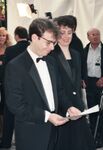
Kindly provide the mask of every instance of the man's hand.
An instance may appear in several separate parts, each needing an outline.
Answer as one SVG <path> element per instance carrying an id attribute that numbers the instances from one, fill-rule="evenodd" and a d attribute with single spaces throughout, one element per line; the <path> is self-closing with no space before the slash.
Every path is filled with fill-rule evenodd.
<path id="1" fill-rule="evenodd" d="M 69 119 L 65 117 L 63 117 L 57 114 L 53 113 L 51 113 L 48 119 L 54 126 L 59 126 L 64 124 L 69 121 Z"/>
<path id="2" fill-rule="evenodd" d="M 67 111 L 69 115 L 71 118 L 71 120 L 76 120 L 80 118 L 81 116 L 80 115 L 81 111 L 75 107 L 71 106 L 73 107 L 70 107 Z"/>

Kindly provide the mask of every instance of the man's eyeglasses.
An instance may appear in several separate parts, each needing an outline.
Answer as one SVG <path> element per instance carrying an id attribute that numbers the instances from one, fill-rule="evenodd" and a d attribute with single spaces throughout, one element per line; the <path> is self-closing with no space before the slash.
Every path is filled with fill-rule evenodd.
<path id="1" fill-rule="evenodd" d="M 54 42 L 43 37 L 39 37 L 43 39 L 47 42 L 47 45 L 53 44 L 54 47 L 57 43 L 56 41 Z"/>

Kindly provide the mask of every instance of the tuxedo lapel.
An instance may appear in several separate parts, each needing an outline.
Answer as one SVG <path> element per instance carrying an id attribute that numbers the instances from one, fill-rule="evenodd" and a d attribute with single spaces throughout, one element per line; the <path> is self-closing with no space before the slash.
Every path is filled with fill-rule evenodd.
<path id="1" fill-rule="evenodd" d="M 41 96 L 46 104 L 48 108 L 49 109 L 50 109 L 49 106 L 45 93 L 42 83 L 40 78 L 36 67 L 28 52 L 26 50 L 24 58 L 25 60 L 25 67 L 29 73 L 30 77 L 34 80 L 33 81 L 37 88 Z M 57 93 L 56 80 L 55 75 L 54 68 L 51 61 L 53 60 L 49 59 L 49 57 L 46 57 L 46 61 L 47 65 L 49 71 L 52 84 L 53 91 L 54 97 L 55 108 L 57 111 L 57 105 L 58 107 L 57 100 L 58 102 L 57 97 Z"/>
<path id="2" fill-rule="evenodd" d="M 53 65 L 50 63 L 49 59 L 45 59 L 47 60 L 47 64 L 50 75 L 51 80 L 52 84 L 53 91 L 54 99 L 55 107 L 55 111 L 57 111 L 58 103 L 57 96 L 58 98 L 57 94 L 57 90 L 56 83 L 55 73 Z"/>
<path id="3" fill-rule="evenodd" d="M 58 57 L 60 61 L 61 64 L 65 70 L 72 83 L 73 83 L 74 77 L 73 79 L 73 74 L 71 70 L 70 66 L 66 60 L 65 59 L 64 55 L 63 55 L 61 51 L 59 54 L 58 52 Z M 74 70 L 73 71 L 74 73 Z"/>
<path id="4" fill-rule="evenodd" d="M 76 66 L 75 68 L 76 62 L 75 54 L 74 56 L 71 50 L 70 51 L 70 52 L 72 60 L 72 79 L 75 84 L 76 82 L 76 68 L 75 70 Z"/>
<path id="5" fill-rule="evenodd" d="M 40 78 L 37 70 L 34 64 L 33 63 L 30 69 L 29 73 L 33 80 L 41 96 L 48 107 L 49 108 L 48 102 L 46 97 L 44 89 Z"/>

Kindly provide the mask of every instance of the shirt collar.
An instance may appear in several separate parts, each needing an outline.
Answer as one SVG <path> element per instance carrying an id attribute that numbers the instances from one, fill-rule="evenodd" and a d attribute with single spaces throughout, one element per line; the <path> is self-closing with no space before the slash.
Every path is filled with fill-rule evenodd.
<path id="1" fill-rule="evenodd" d="M 99 43 L 100 44 L 96 47 L 100 49 L 101 49 L 101 43 Z M 90 49 L 93 49 L 91 45 L 90 43 Z"/>
<path id="2" fill-rule="evenodd" d="M 38 57 L 41 57 L 37 55 L 38 54 L 33 53 L 31 49 L 28 47 L 27 50 L 34 62 L 37 63 L 36 60 Z"/>

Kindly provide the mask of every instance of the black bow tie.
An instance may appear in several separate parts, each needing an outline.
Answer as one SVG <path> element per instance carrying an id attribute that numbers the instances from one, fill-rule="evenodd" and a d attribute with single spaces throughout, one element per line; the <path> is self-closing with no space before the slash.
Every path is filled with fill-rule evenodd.
<path id="1" fill-rule="evenodd" d="M 39 57 L 37 58 L 36 59 L 37 64 L 40 60 L 45 61 L 45 57 Z"/>

